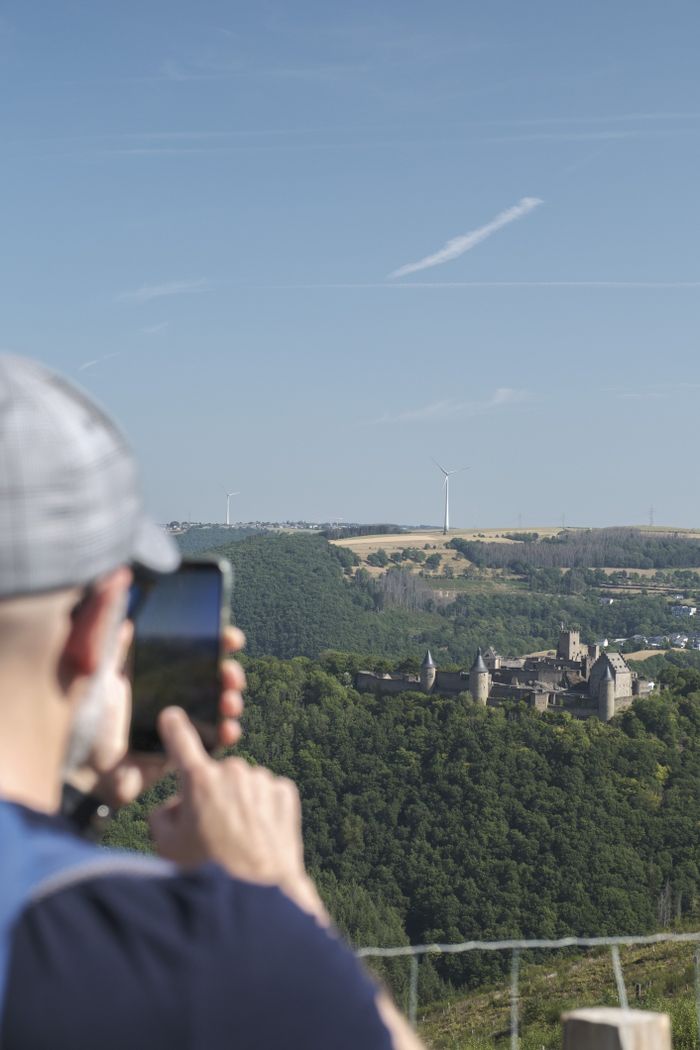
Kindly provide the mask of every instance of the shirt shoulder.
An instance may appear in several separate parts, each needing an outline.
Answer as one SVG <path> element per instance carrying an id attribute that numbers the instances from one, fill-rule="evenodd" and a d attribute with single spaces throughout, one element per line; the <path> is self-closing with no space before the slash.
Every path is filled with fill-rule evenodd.
<path id="1" fill-rule="evenodd" d="M 282 1047 L 301 1050 L 390 1049 L 390 1040 L 375 1007 L 376 988 L 347 946 L 301 911 L 278 890 L 232 879 L 216 866 L 208 866 L 188 874 L 137 876 L 116 873 L 74 884 L 27 907 L 13 935 L 3 1026 L 3 1045 L 51 1045 L 54 1050 L 113 1050 L 135 1041 L 154 1050 Z"/>

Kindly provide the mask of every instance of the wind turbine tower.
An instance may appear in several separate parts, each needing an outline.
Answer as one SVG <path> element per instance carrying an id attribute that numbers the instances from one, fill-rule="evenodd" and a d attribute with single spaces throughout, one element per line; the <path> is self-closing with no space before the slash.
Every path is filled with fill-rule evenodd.
<path id="1" fill-rule="evenodd" d="M 449 480 L 452 475 L 468 470 L 471 467 L 463 467 L 448 471 L 435 460 L 432 460 L 443 474 L 444 478 L 443 486 L 445 494 L 444 519 L 443 534 L 447 535 L 449 528 Z"/>
<path id="2" fill-rule="evenodd" d="M 230 501 L 231 497 L 240 494 L 239 492 L 227 492 L 226 513 L 226 525 L 230 525 Z"/>

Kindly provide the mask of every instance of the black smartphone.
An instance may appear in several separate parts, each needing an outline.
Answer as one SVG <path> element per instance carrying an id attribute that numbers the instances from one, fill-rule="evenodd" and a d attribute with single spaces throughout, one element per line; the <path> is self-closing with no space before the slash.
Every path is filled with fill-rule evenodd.
<path id="1" fill-rule="evenodd" d="M 180 706 L 187 712 L 209 751 L 217 746 L 223 629 L 229 621 L 231 582 L 230 564 L 224 560 L 185 560 L 176 572 L 152 578 L 137 579 L 133 585 L 127 614 L 134 624 L 134 638 L 130 660 L 133 699 L 130 746 L 133 751 L 152 752 L 163 750 L 156 726 L 158 713 L 169 705 Z"/>

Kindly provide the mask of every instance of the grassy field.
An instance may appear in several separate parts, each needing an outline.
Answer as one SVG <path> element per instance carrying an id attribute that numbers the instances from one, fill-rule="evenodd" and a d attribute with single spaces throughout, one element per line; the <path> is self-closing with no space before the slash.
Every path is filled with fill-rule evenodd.
<path id="1" fill-rule="evenodd" d="M 561 1045 L 560 1015 L 564 1011 L 584 1006 L 619 1005 L 609 949 L 599 949 L 581 953 L 549 953 L 544 961 L 522 962 L 519 986 L 520 1033 L 522 1050 L 558 1050 Z M 698 1034 L 694 995 L 694 944 L 659 944 L 654 946 L 621 948 L 621 961 L 630 1007 L 670 1013 L 672 1019 L 674 1050 L 695 1050 Z M 419 1010 L 419 1030 L 430 1050 L 484 1050 L 488 1047 L 508 1048 L 510 1036 L 510 991 L 508 979 L 502 983 L 478 989 L 471 995 L 454 999 Z"/>

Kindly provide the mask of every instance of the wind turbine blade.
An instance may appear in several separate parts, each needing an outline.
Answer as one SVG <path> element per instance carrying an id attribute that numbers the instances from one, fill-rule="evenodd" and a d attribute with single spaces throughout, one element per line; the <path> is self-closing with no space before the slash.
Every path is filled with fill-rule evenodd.
<path id="1" fill-rule="evenodd" d="M 449 472 L 444 469 L 438 462 L 438 461 L 431 457 L 432 462 L 438 467 L 445 476 L 448 476 Z"/>
<path id="2" fill-rule="evenodd" d="M 458 468 L 454 470 L 448 472 L 450 475 L 466 471 L 471 469 L 471 465 L 466 467 Z"/>

